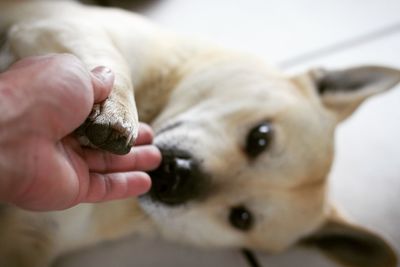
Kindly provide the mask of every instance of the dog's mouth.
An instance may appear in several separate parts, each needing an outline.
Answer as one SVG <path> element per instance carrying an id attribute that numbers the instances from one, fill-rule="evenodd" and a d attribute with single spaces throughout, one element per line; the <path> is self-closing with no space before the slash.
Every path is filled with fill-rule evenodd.
<path id="1" fill-rule="evenodd" d="M 200 170 L 199 165 L 195 159 L 188 152 L 171 149 L 161 149 L 162 155 L 162 162 L 159 168 L 149 173 L 152 180 L 152 187 L 149 193 L 150 196 L 154 201 L 162 203 L 166 205 L 173 206 L 184 204 L 189 201 L 196 199 L 204 195 L 208 190 L 208 182 L 205 175 Z"/>

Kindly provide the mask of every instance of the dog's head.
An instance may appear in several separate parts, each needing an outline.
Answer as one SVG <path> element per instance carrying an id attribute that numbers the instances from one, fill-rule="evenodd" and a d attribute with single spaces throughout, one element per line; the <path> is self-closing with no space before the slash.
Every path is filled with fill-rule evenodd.
<path id="1" fill-rule="evenodd" d="M 226 246 L 245 247 L 268 251 L 278 251 L 297 243 L 301 243 L 317 247 L 348 266 L 394 266 L 396 260 L 393 252 L 387 244 L 376 235 L 346 223 L 335 215 L 326 197 L 327 176 L 333 159 L 334 131 L 337 124 L 346 118 L 368 97 L 393 87 L 400 80 L 400 71 L 378 67 L 363 67 L 340 71 L 317 70 L 292 78 L 287 78 L 271 70 L 262 68 L 255 63 L 224 59 L 195 65 L 177 87 L 163 111 L 154 123 L 156 134 L 155 143 L 161 149 L 163 156 L 162 166 L 152 174 L 153 184 L 151 192 L 140 200 L 142 205 L 157 225 L 163 236 L 169 239 L 207 246 Z"/>

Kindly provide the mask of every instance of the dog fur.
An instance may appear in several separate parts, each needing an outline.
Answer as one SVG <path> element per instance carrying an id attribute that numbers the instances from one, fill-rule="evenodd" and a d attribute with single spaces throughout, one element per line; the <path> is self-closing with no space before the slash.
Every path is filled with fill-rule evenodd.
<path id="1" fill-rule="evenodd" d="M 150 123 L 156 131 L 155 143 L 165 153 L 187 152 L 199 167 L 199 185 L 206 178 L 208 185 L 196 199 L 189 194 L 188 200 L 176 206 L 161 202 L 149 195 L 140 198 L 95 204 L 85 204 L 63 211 L 43 213 L 28 212 L 5 204 L 0 206 L 0 266 L 46 267 L 60 254 L 108 239 L 114 239 L 131 234 L 160 237 L 179 242 L 208 247 L 244 247 L 270 252 L 279 252 L 297 244 L 318 248 L 329 257 L 346 266 L 359 267 L 394 267 L 397 263 L 396 254 L 387 242 L 377 234 L 348 222 L 337 212 L 326 196 L 328 175 L 334 155 L 333 143 L 335 126 L 346 118 L 368 97 L 393 87 L 400 81 L 400 70 L 371 66 L 336 71 L 316 70 L 290 78 L 254 58 L 209 45 L 178 38 L 172 34 L 161 30 L 138 15 L 117 9 L 106 9 L 65 2 L 14 3 L 5 0 L 0 5 L 0 30 L 5 36 L 0 53 L 0 69 L 4 70 L 15 61 L 28 56 L 55 53 L 68 53 L 79 57 L 89 69 L 102 65 L 114 69 L 116 79 L 112 94 L 93 114 L 79 132 L 82 142 L 116 153 L 127 153 L 137 136 L 138 120 Z M 267 149 L 254 158 L 246 152 L 246 136 L 258 123 L 267 123 L 273 131 L 272 140 Z M 252 213 L 253 223 L 251 229 L 236 229 L 229 221 L 231 210 L 239 205 Z M 99 132 L 112 131 L 106 139 L 99 138 Z"/>

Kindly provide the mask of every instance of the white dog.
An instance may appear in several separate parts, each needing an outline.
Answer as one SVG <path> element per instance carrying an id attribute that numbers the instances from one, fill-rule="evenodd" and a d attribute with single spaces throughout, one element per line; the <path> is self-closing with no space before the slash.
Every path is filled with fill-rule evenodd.
<path id="1" fill-rule="evenodd" d="M 50 2 L 24 3 L 17 1 L 3 1 L 0 5 L 0 29 L 4 35 L 0 57 L 0 68 L 5 69 L 13 62 L 23 57 L 51 53 L 71 53 L 80 58 L 89 69 L 101 65 L 111 68 L 117 74 L 112 94 L 93 114 L 81 130 L 84 142 L 115 153 L 127 153 L 137 134 L 138 117 L 153 126 L 156 132 L 155 142 L 163 154 L 163 165 L 152 174 L 153 186 L 149 194 L 141 198 L 90 205 L 82 205 L 62 212 L 34 213 L 3 205 L 0 210 L 0 266 L 42 267 L 48 265 L 58 254 L 106 239 L 116 238 L 130 234 L 157 235 L 170 240 L 203 246 L 252 248 L 263 251 L 278 252 L 298 243 L 318 248 L 338 262 L 351 267 L 395 267 L 397 262 L 395 253 L 381 237 L 369 231 L 346 222 L 329 203 L 326 196 L 327 178 L 333 158 L 333 138 L 336 125 L 346 118 L 368 97 L 393 87 L 400 79 L 399 70 L 381 67 L 361 67 L 337 71 L 316 70 L 294 77 L 287 77 L 248 56 L 239 55 L 214 47 L 179 39 L 159 29 L 139 16 L 122 10 L 90 7 L 68 2 Z"/>

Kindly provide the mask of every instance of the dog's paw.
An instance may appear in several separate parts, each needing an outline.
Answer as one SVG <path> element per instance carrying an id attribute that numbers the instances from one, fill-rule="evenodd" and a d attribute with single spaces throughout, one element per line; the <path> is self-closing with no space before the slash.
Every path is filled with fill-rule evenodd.
<path id="1" fill-rule="evenodd" d="M 82 143 L 86 145 L 90 145 L 117 154 L 128 154 L 135 141 L 138 133 L 138 123 L 134 116 L 130 114 L 128 108 L 110 99 L 108 99 L 100 104 L 95 105 L 91 113 L 82 126 L 76 131 Z"/>

